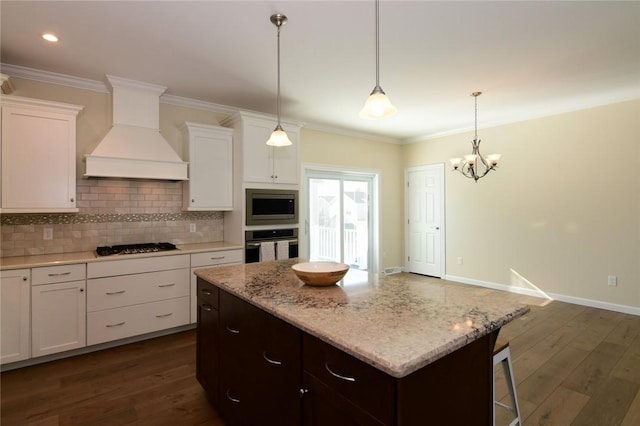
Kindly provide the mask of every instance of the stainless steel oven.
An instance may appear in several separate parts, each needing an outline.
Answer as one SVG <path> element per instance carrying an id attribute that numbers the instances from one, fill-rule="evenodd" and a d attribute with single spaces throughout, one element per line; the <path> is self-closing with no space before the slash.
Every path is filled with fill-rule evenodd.
<path id="1" fill-rule="evenodd" d="M 298 223 L 298 190 L 269 189 L 262 189 L 246 188 L 246 226 L 263 225 L 271 225 L 294 224 Z"/>
<path id="2" fill-rule="evenodd" d="M 277 259 L 298 257 L 298 228 L 289 228 L 287 229 L 281 229 L 259 230 L 245 231 L 245 263 L 253 263 L 263 261 L 263 255 L 268 252 L 262 244 L 266 245 L 269 250 L 273 249 L 273 258 Z M 278 250 L 287 250 L 283 253 Z"/>

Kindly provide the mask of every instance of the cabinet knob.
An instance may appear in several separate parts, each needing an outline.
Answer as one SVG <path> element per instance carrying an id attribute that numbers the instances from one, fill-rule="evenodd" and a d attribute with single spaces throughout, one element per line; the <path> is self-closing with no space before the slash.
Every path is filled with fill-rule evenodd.
<path id="1" fill-rule="evenodd" d="M 309 392 L 308 389 L 301 389 L 303 388 L 299 389 L 299 394 L 300 398 L 303 398 L 305 394 L 307 394 Z"/>
<path id="2" fill-rule="evenodd" d="M 74 202 L 74 198 L 70 198 L 70 202 Z"/>
<path id="3" fill-rule="evenodd" d="M 28 279 L 28 277 L 27 276 L 23 276 L 22 279 L 23 281 L 27 281 Z"/>
<path id="4" fill-rule="evenodd" d="M 195 199 L 191 199 L 191 202 L 194 203 L 195 201 Z"/>
<path id="5" fill-rule="evenodd" d="M 80 292 L 84 292 L 84 288 L 82 288 L 81 287 Z"/>

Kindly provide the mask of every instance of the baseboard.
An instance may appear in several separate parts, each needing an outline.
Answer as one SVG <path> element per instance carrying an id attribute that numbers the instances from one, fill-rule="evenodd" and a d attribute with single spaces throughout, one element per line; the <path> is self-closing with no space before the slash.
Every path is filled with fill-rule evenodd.
<path id="1" fill-rule="evenodd" d="M 475 279 L 450 275 L 445 275 L 444 279 L 451 281 L 504 291 L 552 300 L 557 300 L 563 302 L 613 311 L 640 316 L 640 307 L 617 304 L 595 300 L 560 294 L 544 292 L 538 289 L 530 289 L 483 281 Z"/>

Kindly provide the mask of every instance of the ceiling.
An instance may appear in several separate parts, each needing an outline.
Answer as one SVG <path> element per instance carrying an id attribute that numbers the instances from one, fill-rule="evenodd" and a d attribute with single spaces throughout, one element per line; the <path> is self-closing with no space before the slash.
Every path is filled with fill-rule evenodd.
<path id="1" fill-rule="evenodd" d="M 1 1 L 1 63 L 105 82 L 105 74 L 167 86 L 167 94 L 228 106 L 276 114 L 276 28 L 268 18 L 275 12 L 285 13 L 290 21 L 281 29 L 281 69 L 282 117 L 306 122 L 308 127 L 338 129 L 399 143 L 472 129 L 474 124 L 473 90 L 484 92 L 478 99 L 478 118 L 480 128 L 640 97 L 640 2 L 474 1 L 416 1 L 382 0 L 380 6 L 380 83 L 400 112 L 394 117 L 380 121 L 365 121 L 357 115 L 375 83 L 375 10 L 373 0 L 333 1 L 44 1 Z M 61 41 L 54 45 L 39 38 L 46 31 L 57 33 Z"/>

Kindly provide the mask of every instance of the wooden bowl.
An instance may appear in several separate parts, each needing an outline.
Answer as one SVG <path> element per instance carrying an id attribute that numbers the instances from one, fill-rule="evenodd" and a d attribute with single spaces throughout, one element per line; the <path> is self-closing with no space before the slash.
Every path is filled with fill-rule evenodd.
<path id="1" fill-rule="evenodd" d="M 333 285 L 342 279 L 349 269 L 349 266 L 343 263 L 322 261 L 312 262 L 300 263 L 292 265 L 292 269 L 299 279 L 303 281 L 306 285 L 315 286 L 328 286 Z"/>

